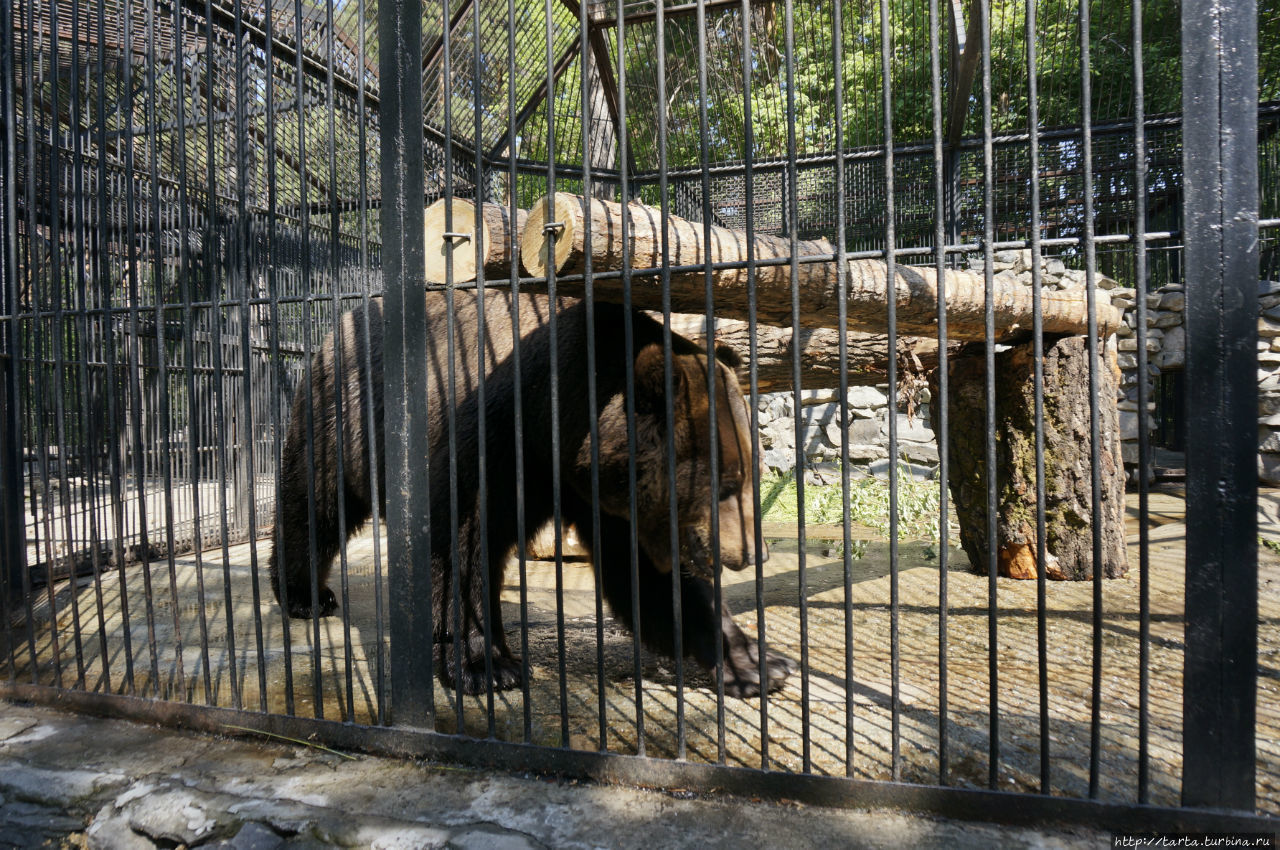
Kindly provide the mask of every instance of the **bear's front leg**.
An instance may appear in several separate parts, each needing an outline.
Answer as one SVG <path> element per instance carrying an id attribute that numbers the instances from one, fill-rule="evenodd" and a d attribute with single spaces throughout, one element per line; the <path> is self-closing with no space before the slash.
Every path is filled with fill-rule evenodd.
<path id="1" fill-rule="evenodd" d="M 723 639 L 725 692 L 727 696 L 743 698 L 758 696 L 761 692 L 759 644 L 757 640 L 746 635 L 733 620 L 727 606 L 721 605 L 721 630 Z M 769 692 L 780 689 L 788 678 L 796 669 L 796 663 L 788 657 L 771 651 L 766 653 L 765 668 L 766 680 L 764 691 Z"/>

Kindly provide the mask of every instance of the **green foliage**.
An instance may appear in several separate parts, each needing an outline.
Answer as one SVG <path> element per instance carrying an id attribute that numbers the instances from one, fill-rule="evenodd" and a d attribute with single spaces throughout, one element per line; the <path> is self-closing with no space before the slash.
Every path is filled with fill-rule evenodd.
<path id="1" fill-rule="evenodd" d="M 916 480 L 905 469 L 899 472 L 897 498 L 898 534 L 899 540 L 910 539 L 938 540 L 939 490 L 937 482 Z M 890 502 L 888 481 L 875 477 L 851 478 L 849 490 L 849 519 L 851 523 L 889 533 Z M 795 522 L 798 518 L 798 491 L 794 473 L 782 474 L 770 471 L 761 480 L 761 508 L 765 520 Z M 842 486 L 838 483 L 825 485 L 806 483 L 804 489 L 805 524 L 841 524 L 844 516 Z"/>

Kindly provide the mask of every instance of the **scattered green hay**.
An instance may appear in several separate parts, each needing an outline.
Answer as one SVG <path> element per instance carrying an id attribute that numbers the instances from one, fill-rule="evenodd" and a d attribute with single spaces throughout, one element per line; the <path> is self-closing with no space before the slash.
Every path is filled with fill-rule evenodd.
<path id="1" fill-rule="evenodd" d="M 898 539 L 918 539 L 936 542 L 939 538 L 938 521 L 940 506 L 938 482 L 917 480 L 902 469 L 898 475 Z M 890 530 L 889 481 L 873 477 L 851 478 L 849 489 L 849 519 L 851 523 L 875 529 L 887 535 Z M 798 521 L 797 487 L 794 473 L 783 474 L 770 471 L 761 479 L 761 501 L 763 516 L 766 521 Z M 843 524 L 841 483 L 820 485 L 805 482 L 804 491 L 805 524 Z"/>
<path id="2" fill-rule="evenodd" d="M 1280 554 L 1280 541 L 1259 536 L 1258 540 L 1265 548 L 1275 553 Z"/>

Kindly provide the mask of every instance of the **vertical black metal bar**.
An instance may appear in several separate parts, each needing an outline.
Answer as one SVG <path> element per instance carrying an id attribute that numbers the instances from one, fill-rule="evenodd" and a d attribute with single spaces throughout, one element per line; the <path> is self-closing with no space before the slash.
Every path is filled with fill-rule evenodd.
<path id="1" fill-rule="evenodd" d="M 513 336 L 512 364 L 513 382 L 513 418 L 517 540 L 524 542 L 527 537 L 525 507 L 523 404 L 520 334 L 517 329 Z M 507 33 L 508 65 L 507 142 L 510 222 L 517 222 L 518 199 L 516 79 L 515 0 L 508 0 Z M 523 739 L 527 744 L 532 741 L 532 706 L 530 687 L 527 552 L 525 545 L 518 545 L 516 554 L 519 578 L 521 639 Z M 519 258 L 519 239 L 516 226 L 509 229 L 511 242 L 509 279 L 511 284 L 511 320 L 513 330 L 520 327 Z"/>
<path id="2" fill-rule="evenodd" d="M 713 596 L 716 610 L 721 610 L 722 600 L 719 524 L 720 462 L 717 417 L 717 399 L 716 388 L 718 368 L 715 353 L 714 281 L 710 257 L 712 214 L 708 140 L 710 135 L 707 99 L 707 55 L 705 6 L 700 2 L 696 9 L 699 134 L 702 208 L 706 335 L 708 354 L 707 382 L 708 398 L 708 423 L 710 436 L 709 492 L 713 582 Z M 717 762 L 724 764 L 726 751 L 723 631 L 716 630 L 715 647 L 717 702 Z M 767 678 L 762 680 L 762 690 L 767 694 Z M 726 410 L 723 415 L 732 416 L 732 410 Z"/>
<path id="3" fill-rule="evenodd" d="M 334 73 L 335 55 L 334 20 L 334 0 L 327 0 L 325 7 L 325 100 L 329 223 L 328 242 L 333 338 L 333 367 L 335 375 L 345 376 L 347 351 L 339 256 L 341 229 L 341 220 L 337 189 L 338 180 L 337 167 Z M 343 641 L 343 683 L 346 689 L 336 688 L 340 709 L 344 695 L 346 703 L 346 719 L 351 720 L 354 709 L 354 659 L 351 634 L 349 568 L 347 546 L 346 487 L 338 487 L 336 502 L 339 546 L 338 559 L 341 599 L 340 606 Z M 338 436 L 346 433 L 344 419 L 353 413 L 345 409 L 346 393 L 335 388 L 333 430 Z M 345 457 L 343 437 L 335 439 L 335 464 L 339 482 L 347 480 L 346 465 L 359 460 Z M 345 386 L 345 381 L 336 381 L 336 387 Z"/>
<path id="4" fill-rule="evenodd" d="M 468 558 L 472 556 L 471 541 L 460 541 L 460 526 L 458 481 L 457 386 L 457 348 L 456 296 L 453 266 L 456 241 L 449 240 L 445 254 L 446 354 L 447 385 L 445 425 L 448 449 L 450 542 L 450 583 L 451 617 L 449 630 L 454 669 L 454 700 L 456 732 L 465 734 L 463 685 L 466 672 L 464 668 L 464 644 L 469 653 L 469 617 L 464 617 L 460 544 L 466 545 Z M 454 165 L 452 112 L 453 98 L 452 44 L 453 22 L 448 15 L 448 3 L 442 5 L 441 67 L 444 153 L 443 184 L 445 203 L 445 232 L 453 232 Z M 473 534 L 469 516 L 466 533 Z"/>
<path id="5" fill-rule="evenodd" d="M 671 319 L 670 205 L 668 171 L 668 134 L 667 95 L 666 18 L 664 6 L 655 7 L 656 101 L 658 105 L 658 174 L 661 240 L 661 310 L 663 317 L 663 349 L 667 476 L 668 488 L 668 522 L 671 570 L 670 574 L 673 617 L 673 658 L 675 670 L 677 744 L 677 758 L 686 758 L 687 738 L 684 687 L 683 610 L 679 563 L 678 497 L 676 487 L 676 475 L 674 402 L 675 396 Z"/>
<path id="6" fill-rule="evenodd" d="M 197 594 L 201 668 L 204 674 L 204 698 L 207 705 L 213 704 L 212 670 L 208 646 L 208 624 L 204 576 L 201 515 L 201 481 L 194 337 L 198 319 L 192 303 L 196 300 L 192 285 L 194 274 L 191 267 L 190 242 L 191 225 L 189 208 L 186 109 L 183 75 L 186 64 L 183 57 L 182 8 L 176 4 L 173 8 L 174 46 L 173 66 L 177 148 L 178 172 L 177 179 L 179 248 L 178 285 L 181 301 L 183 355 L 186 384 L 185 412 L 187 420 L 187 482 L 190 487 L 192 545 Z M 212 344 L 216 352 L 221 347 L 221 335 L 216 333 Z M 212 217 L 213 207 L 211 195 L 207 216 Z M 212 254 L 212 247 L 206 242 L 206 254 Z M 212 150 L 206 153 L 212 159 Z"/>
<path id="7" fill-rule="evenodd" d="M 159 134 L 160 105 L 157 78 L 160 65 L 158 58 L 158 14 L 156 0 L 146 0 L 146 49 L 149 62 L 146 77 L 148 176 L 150 183 L 150 248 L 152 292 L 154 300 L 152 313 L 156 326 L 155 354 L 158 377 L 158 392 L 155 400 L 159 422 L 160 453 L 165 523 L 165 551 L 173 625 L 174 674 L 172 696 L 181 701 L 188 699 L 184 661 L 174 533 L 175 508 L 173 494 L 173 478 L 171 404 L 169 389 L 168 355 L 166 339 L 167 301 L 164 283 L 165 249 L 163 236 L 166 230 L 161 208 Z"/>
<path id="8" fill-rule="evenodd" d="M 273 461 L 277 475 L 276 502 L 278 519 L 280 499 L 279 473 L 282 469 L 282 444 L 289 408 L 282 398 L 284 378 L 281 360 L 280 335 L 279 285 L 276 236 L 278 209 L 274 44 L 273 3 L 264 3 L 264 28 L 268 36 L 265 41 L 264 60 L 266 71 L 264 98 L 266 117 L 266 158 L 267 200 L 266 267 L 270 325 L 270 353 L 272 368 L 272 416 L 281 419 L 274 428 Z M 291 715 L 295 713 L 295 697 L 293 681 L 292 639 L 287 584 L 281 574 L 278 579 L 284 674 L 285 713 Z M 279 554 L 285 545 L 283 530 L 278 520 L 273 529 L 273 544 Z M 265 678 L 261 678 L 262 694 L 260 705 L 263 711 L 267 710 Z M 277 556 L 277 567 L 284 563 Z M 302 553 L 292 553 L 299 558 Z"/>
<path id="9" fill-rule="evenodd" d="M 584 218 L 584 301 L 586 309 L 588 398 L 590 453 L 590 478 L 592 513 L 592 540 L 596 634 L 596 676 L 599 749 L 605 751 L 608 731 L 606 687 L 604 668 L 604 637 L 603 570 L 600 506 L 598 398 L 596 375 L 596 353 L 592 216 L 588 213 Z M 580 83 L 580 101 L 582 108 L 582 156 L 583 178 L 582 195 L 589 205 L 595 196 L 593 181 L 593 155 L 592 142 L 594 138 L 590 62 L 590 24 L 585 3 L 578 3 Z"/>
<path id="10" fill-rule="evenodd" d="M 646 750 L 643 703 L 643 685 L 641 647 L 642 636 L 639 603 L 639 563 L 636 453 L 637 449 L 634 363 L 635 357 L 632 303 L 632 263 L 630 252 L 623 251 L 622 262 L 623 302 L 624 321 L 626 409 L 628 453 L 629 553 L 630 564 L 631 620 L 633 624 L 632 651 L 633 700 L 635 709 L 636 755 L 644 757 Z M 625 0 L 617 0 L 616 21 L 618 92 L 621 229 L 624 237 L 631 232 L 630 213 L 630 181 L 628 147 L 627 77 Z"/>
<path id="11" fill-rule="evenodd" d="M 77 123 L 84 119 L 85 105 L 81 99 L 81 62 L 89 63 L 88 52 L 80 53 L 82 15 L 79 0 L 72 0 L 72 22 L 71 43 L 77 46 L 71 68 L 71 95 L 70 114 L 72 121 L 73 232 L 72 255 L 76 261 L 76 299 L 75 306 L 78 355 L 77 359 L 80 407 L 82 476 L 86 480 L 79 486 L 81 497 L 86 499 L 87 542 L 93 578 L 93 587 L 98 634 L 100 673 L 95 689 L 112 692 L 105 609 L 102 586 L 102 560 L 100 546 L 98 490 L 99 486 L 98 458 L 100 422 L 92 409 L 93 397 L 89 362 L 93 354 L 89 320 L 90 307 L 86 265 L 97 259 L 87 247 L 86 218 L 90 200 L 85 185 L 84 134 L 78 131 Z"/>
<path id="12" fill-rule="evenodd" d="M 938 699 L 938 785 L 947 785 L 949 778 L 947 642 L 948 634 L 949 472 L 949 376 L 946 297 L 944 289 L 939 287 L 937 299 L 938 346 L 939 360 L 936 372 L 939 398 L 932 399 L 931 410 L 939 456 L 938 478 L 939 496 L 939 526 Z M 938 280 L 943 280 L 946 270 L 947 218 L 947 169 L 943 143 L 942 86 L 939 29 L 940 15 L 939 0 L 930 0 L 930 33 L 933 153 L 934 157 L 934 266 Z"/>
<path id="13" fill-rule="evenodd" d="M 370 259 L 368 169 L 360 167 L 358 183 L 361 321 L 365 343 L 360 370 L 360 397 L 366 400 L 363 409 L 368 457 L 372 528 L 379 529 L 382 511 L 381 483 L 378 475 L 381 434 L 378 430 L 373 390 L 374 372 L 371 352 L 370 285 L 373 275 Z M 382 547 L 380 534 L 374 533 L 373 540 L 375 615 L 375 722 L 380 725 L 387 724 L 387 681 L 385 652 L 386 634 L 386 613 L 384 609 Z M 368 162 L 366 86 L 362 75 L 358 82 L 356 107 L 358 162 Z M 366 68 L 366 0 L 357 0 L 357 67 Z"/>
<path id="14" fill-rule="evenodd" d="M 901 738 L 900 719 L 900 643 L 899 602 L 900 590 L 898 556 L 898 513 L 897 360 L 896 271 L 895 253 L 896 239 L 894 172 L 895 166 L 893 143 L 892 46 L 889 17 L 889 0 L 880 0 L 880 42 L 884 139 L 885 245 L 886 278 L 888 282 L 887 315 L 888 352 L 887 357 L 888 404 L 887 409 L 889 468 L 890 641 L 891 669 L 891 775 L 894 782 L 901 778 L 900 757 Z"/>
<path id="15" fill-rule="evenodd" d="M 1025 35 L 1027 45 L 1029 158 L 1033 320 L 1034 430 L 1036 481 L 1036 517 L 1037 565 L 1047 564 L 1047 538 L 1044 445 L 1043 332 L 1041 302 L 1042 276 L 1040 206 L 1038 74 L 1037 55 L 1037 0 L 1027 0 Z M 1039 686 L 1039 704 L 1040 790 L 1042 794 L 1050 793 L 1051 781 L 1047 628 L 1047 569 L 1037 569 L 1037 666 Z"/>
<path id="16" fill-rule="evenodd" d="M 1190 118 L 1183 127 L 1187 358 L 1187 443 L 1204 448 L 1187 454 L 1186 649 L 1184 673 L 1184 766 L 1182 804 L 1252 811 L 1255 798 L 1255 735 L 1257 648 L 1256 283 L 1258 279 L 1257 48 L 1257 6 L 1255 0 L 1241 0 L 1228 6 L 1211 0 L 1185 0 L 1182 11 L 1183 114 Z"/>
<path id="17" fill-rule="evenodd" d="M 129 411 L 133 424 L 132 443 L 134 485 L 137 492 L 138 546 L 142 563 L 143 589 L 152 695 L 160 697 L 160 679 L 155 606 L 151 571 L 152 549 L 147 506 L 148 473 L 144 447 L 143 394 L 142 378 L 145 362 L 142 340 L 142 291 L 140 282 L 142 257 L 138 244 L 138 202 L 141 195 L 135 161 L 133 57 L 131 51 L 125 51 L 122 87 L 125 100 L 125 112 L 123 116 L 124 140 L 126 271 L 128 280 L 129 328 Z M 121 30 L 133 37 L 133 3 L 125 3 Z"/>
<path id="18" fill-rule="evenodd" d="M 27 202 L 25 220 L 28 273 L 33 281 L 30 294 L 31 314 L 29 338 L 20 344 L 19 355 L 24 350 L 30 351 L 30 375 L 26 379 L 35 392 L 29 395 L 39 469 L 30 475 L 29 499 L 33 507 L 39 504 L 49 505 L 48 491 L 47 446 L 44 429 L 43 350 L 39 308 L 41 304 L 40 272 L 36 236 L 36 203 Z M 34 115 L 34 93 L 36 86 L 35 59 L 36 51 L 31 46 L 36 37 L 34 4 L 18 7 L 24 14 L 23 29 L 26 34 L 22 74 L 24 134 L 28 167 L 25 171 L 24 198 L 36 198 L 37 163 L 37 139 Z M 32 683 L 39 683 L 38 651 L 35 640 L 34 596 L 29 568 L 21 574 Z M 50 646 L 56 679 L 60 681 L 60 650 L 57 630 L 50 631 Z M 36 551 L 39 558 L 40 524 L 39 519 L 33 523 Z M 46 560 L 52 564 L 52 554 L 45 534 Z M 48 511 L 44 511 L 44 524 L 48 525 Z"/>
<path id="19" fill-rule="evenodd" d="M 248 90 L 244 44 L 242 0 L 234 0 L 234 38 L 235 98 L 236 250 L 229 259 L 239 322 L 239 343 L 241 350 L 241 451 L 247 454 L 239 466 L 249 472 L 242 479 L 242 486 L 249 487 L 247 521 L 254 628 L 260 696 L 265 701 L 266 666 L 261 610 L 258 551 L 256 440 L 253 403 L 255 388 L 251 334 L 252 309 L 249 305 L 252 275 L 252 233 L 247 210 L 248 178 L 246 99 Z M 222 539 L 223 577 L 228 667 L 233 707 L 243 707 L 236 644 L 227 504 L 227 452 L 226 416 L 219 416 L 215 428 L 219 518 Z M 206 72 L 209 83 L 206 105 L 206 179 L 209 208 L 206 217 L 206 230 L 212 236 L 217 186 L 212 117 L 214 110 L 212 78 L 213 57 L 212 0 L 206 0 Z M 213 348 L 215 403 L 220 411 L 227 409 L 222 358 L 223 313 L 221 288 L 215 284 L 211 260 L 205 259 L 209 297 L 213 302 L 213 323 L 216 342 Z"/>
<path id="20" fill-rule="evenodd" d="M 104 224 L 108 211 L 108 171 L 105 163 L 99 163 L 98 184 L 98 210 L 100 229 L 97 241 L 98 252 L 97 285 L 101 297 L 105 342 L 105 360 L 104 381 L 106 390 L 108 423 L 107 430 L 111 500 L 113 551 L 116 563 L 125 673 L 122 684 L 125 694 L 134 695 L 136 691 L 128 584 L 125 566 L 125 535 L 123 486 L 124 464 L 120 456 L 123 437 L 120 431 L 122 413 L 118 396 L 117 375 L 120 361 L 116 346 L 116 316 L 113 306 L 114 281 L 112 276 Z M 97 94 L 98 128 L 97 142 L 100 151 L 105 149 L 107 134 L 106 79 L 106 9 L 100 6 L 96 13 L 98 76 Z M 124 56 L 122 63 L 127 64 L 129 60 Z"/>
<path id="21" fill-rule="evenodd" d="M 855 656 L 853 611 L 853 559 L 850 521 L 851 503 L 851 467 L 849 453 L 849 392 L 847 306 L 848 267 L 846 242 L 847 212 L 845 179 L 844 66 L 843 3 L 834 3 L 833 8 L 833 39 L 836 212 L 835 243 L 839 322 L 838 326 L 840 454 L 842 534 L 842 565 L 844 621 L 845 732 L 844 763 L 846 776 L 853 776 L 856 747 L 854 729 L 855 709 L 853 660 Z"/>
<path id="22" fill-rule="evenodd" d="M 1093 650 L 1092 667 L 1089 794 L 1094 799 L 1098 795 L 1101 743 L 1103 574 L 1102 569 L 1101 490 L 1098 364 L 1096 310 L 1096 248 L 1094 240 L 1094 214 L 1092 158 L 1092 90 L 1090 48 L 1090 2 L 1083 0 L 1080 5 L 1081 123 L 1082 136 L 1081 145 L 1084 226 L 1083 231 L 1086 270 L 1087 334 L 1086 340 L 1089 380 L 1091 513 L 1092 545 L 1092 642 Z"/>
<path id="23" fill-rule="evenodd" d="M 387 536 L 392 720 L 399 725 L 433 725 L 432 652 L 423 650 L 433 643 L 430 605 L 420 605 L 418 600 L 431 599 L 429 535 L 418 521 L 414 507 L 427 496 L 427 406 L 424 394 L 416 389 L 418 369 L 425 346 L 424 256 L 422 239 L 424 198 L 421 58 L 422 0 L 405 0 L 378 7 L 380 92 L 382 263 L 385 290 L 384 429 L 388 491 L 397 495 L 387 501 Z"/>
<path id="24" fill-rule="evenodd" d="M 1134 161 L 1134 263 L 1138 374 L 1137 399 L 1138 418 L 1139 558 L 1139 630 L 1138 803 L 1149 804 L 1150 668 L 1149 482 L 1147 471 L 1150 467 L 1151 450 L 1148 427 L 1148 392 L 1147 311 L 1148 269 L 1146 240 L 1147 224 L 1147 150 L 1145 132 L 1145 81 L 1143 55 L 1143 0 L 1132 0 L 1131 12 L 1132 20 Z"/>
<path id="25" fill-rule="evenodd" d="M 995 356 L 993 256 L 994 242 L 994 173 L 992 127 L 990 40 L 990 0 L 977 0 L 982 42 L 981 68 L 983 145 L 983 229 L 982 245 L 984 264 L 985 416 L 986 421 L 985 450 L 987 521 L 989 715 L 989 787 L 997 788 L 1000 753 L 999 728 L 998 631 L 997 503 Z"/>
<path id="26" fill-rule="evenodd" d="M 569 746 L 569 724 L 563 583 L 563 514 L 562 505 L 558 324 L 556 270 L 553 262 L 547 269 L 549 357 L 549 398 L 551 417 L 551 433 L 550 458 L 552 478 L 558 677 L 561 746 Z M 545 28 L 545 52 L 547 136 L 547 196 L 554 198 L 556 190 L 555 86 L 556 82 L 554 45 L 555 41 L 554 0 L 544 2 Z"/>
<path id="27" fill-rule="evenodd" d="M 4 122 L 0 135 L 0 278 L 0 470 L 0 561 L 5 565 L 0 570 L 4 593 L 2 610 L 7 617 L 16 612 L 20 600 L 26 598 L 23 587 L 27 569 L 23 528 L 21 400 L 19 388 L 20 326 L 18 319 L 17 255 L 18 245 L 17 234 L 16 137 L 17 107 L 15 95 L 15 32 L 12 3 L 2 3 L 0 7 L 0 119 Z M 9 640 L 8 673 L 11 682 L 16 676 L 16 640 Z"/>
<path id="28" fill-rule="evenodd" d="M 800 646 L 802 741 L 802 770 L 807 773 L 812 770 L 811 750 L 809 629 L 807 604 L 808 592 L 806 554 L 805 467 L 803 451 L 803 439 L 801 350 L 797 344 L 792 351 L 792 373 L 795 420 L 795 474 L 797 511 L 797 561 Z M 790 279 L 792 330 L 793 339 L 800 340 L 800 321 L 798 221 L 796 217 L 798 206 L 797 169 L 796 165 L 797 143 L 796 135 L 794 3 L 788 0 L 785 4 L 785 43 L 787 142 L 786 196 L 790 212 L 786 219 L 790 244 Z"/>
<path id="29" fill-rule="evenodd" d="M 305 79 L 303 52 L 300 48 L 296 52 L 294 69 L 296 84 L 294 105 L 297 125 L 296 152 L 299 176 L 299 215 L 300 273 L 302 302 L 303 380 L 300 390 L 305 393 L 305 455 L 308 470 L 315 470 L 316 408 L 318 401 L 313 392 L 313 332 L 315 295 L 312 291 L 312 233 L 308 196 Z M 310 603 L 313 616 L 311 623 L 311 658 L 313 715 L 318 719 L 324 719 L 323 675 L 320 619 L 319 582 L 319 549 L 317 536 L 318 502 L 317 484 L 313 476 L 307 477 L 308 551 Z M 296 45 L 304 45 L 304 0 L 295 0 L 293 8 L 294 39 Z"/>
<path id="30" fill-rule="evenodd" d="M 745 228 L 747 249 L 746 257 L 749 352 L 749 376 L 752 444 L 752 465 L 753 541 L 756 557 L 756 600 L 758 659 L 758 675 L 761 682 L 768 681 L 768 660 L 764 592 L 765 585 L 763 562 L 759 554 L 764 551 L 763 522 L 760 486 L 759 386 L 757 356 L 757 273 L 755 250 L 754 136 L 751 85 L 753 63 L 752 59 L 751 32 L 752 13 L 750 0 L 742 0 L 740 16 L 743 33 L 742 63 L 743 83 L 743 169 L 745 189 Z M 768 699 L 763 696 L 759 701 L 761 770 L 769 768 Z"/>
<path id="31" fill-rule="evenodd" d="M 60 495 L 67 568 L 74 574 L 74 558 L 70 556 L 76 544 L 73 516 L 74 512 L 68 467 L 74 457 L 67 429 L 67 389 L 66 366 L 68 339 L 67 303 L 70 293 L 64 290 L 64 275 L 69 281 L 70 273 L 64 269 L 64 237 L 61 216 L 63 206 L 61 142 L 59 128 L 62 118 L 59 32 L 61 25 L 58 0 L 49 0 L 50 29 L 49 126 L 49 231 L 50 254 L 49 279 L 53 296 L 53 346 L 55 431 L 58 449 L 58 491 Z M 73 646 L 76 671 L 76 687 L 85 686 L 85 671 L 79 593 L 69 592 Z M 51 558 L 49 577 L 49 594 L 51 606 L 54 598 L 53 563 Z M 59 628 L 58 618 L 53 615 L 51 625 L 53 629 Z"/>
<path id="32" fill-rule="evenodd" d="M 474 253 L 475 262 L 477 307 L 476 352 L 476 385 L 478 420 L 477 424 L 479 532 L 481 569 L 481 606 L 485 661 L 487 735 L 493 739 L 496 735 L 495 697 L 494 690 L 492 608 L 490 559 L 494 554 L 489 550 L 488 499 L 488 460 L 486 456 L 487 423 L 486 396 L 486 353 L 488 349 L 485 306 L 486 284 L 481 240 L 473 239 L 469 247 Z M 480 3 L 473 3 L 472 36 L 472 65 L 474 169 L 474 234 L 480 234 L 483 226 L 483 210 L 488 194 L 485 184 L 485 162 L 483 156 L 483 110 L 482 95 L 483 69 L 480 36 L 482 21 Z M 505 557 L 506 553 L 498 552 L 497 557 Z"/>

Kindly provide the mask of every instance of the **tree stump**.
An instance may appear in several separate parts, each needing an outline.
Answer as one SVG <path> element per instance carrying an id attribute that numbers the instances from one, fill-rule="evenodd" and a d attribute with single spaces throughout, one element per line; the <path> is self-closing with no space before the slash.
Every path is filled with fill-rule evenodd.
<path id="1" fill-rule="evenodd" d="M 1087 341 L 1084 337 L 1045 338 L 1044 371 L 1044 419 L 1047 564 L 1045 574 L 1050 579 L 1080 580 L 1092 578 L 1094 568 L 1091 469 L 1090 410 Z M 1033 343 L 1025 343 L 996 354 L 997 565 L 1000 575 L 1016 578 L 1037 577 L 1035 429 Z M 949 483 L 961 531 L 961 544 L 977 573 L 988 569 L 986 448 L 985 359 L 980 353 L 949 359 Z M 1099 565 L 1105 578 L 1122 577 L 1127 571 L 1124 525 L 1124 472 L 1120 449 L 1115 367 L 1111 356 L 1102 353 L 1098 382 L 1101 553 Z M 940 399 L 936 372 L 930 381 L 935 399 Z"/>

